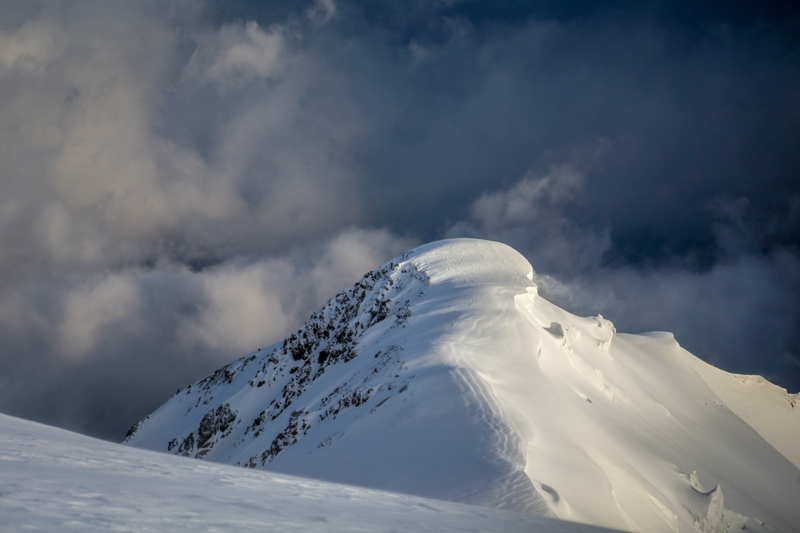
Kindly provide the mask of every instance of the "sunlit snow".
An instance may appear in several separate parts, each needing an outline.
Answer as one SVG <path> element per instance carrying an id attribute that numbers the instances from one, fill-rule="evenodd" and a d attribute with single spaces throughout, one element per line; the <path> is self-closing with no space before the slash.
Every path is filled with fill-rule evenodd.
<path id="1" fill-rule="evenodd" d="M 725 531 L 744 527 L 759 531 L 796 531 L 800 522 L 800 410 L 797 397 L 757 377 L 731 375 L 708 365 L 685 351 L 669 333 L 619 334 L 605 317 L 577 317 L 538 296 L 532 266 L 516 251 L 500 243 L 460 238 L 422 246 L 367 274 L 358 284 L 337 296 L 286 342 L 254 352 L 180 392 L 131 431 L 129 445 L 243 466 L 634 531 Z"/>

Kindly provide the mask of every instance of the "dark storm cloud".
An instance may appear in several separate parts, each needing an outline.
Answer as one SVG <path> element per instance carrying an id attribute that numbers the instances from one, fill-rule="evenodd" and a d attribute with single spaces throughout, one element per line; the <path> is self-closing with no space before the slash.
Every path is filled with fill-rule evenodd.
<path id="1" fill-rule="evenodd" d="M 495 238 L 512 244 L 531 259 L 545 294 L 576 312 L 605 314 L 623 331 L 670 329 L 689 350 L 731 371 L 764 373 L 782 385 L 798 389 L 800 259 L 800 126 L 798 12 L 786 3 L 711 2 L 699 7 L 679 2 L 277 2 L 65 2 L 0 3 L 0 410 L 115 439 L 177 388 L 247 351 L 281 338 L 328 298 L 369 269 L 418 242 L 459 235 Z"/>
<path id="2" fill-rule="evenodd" d="M 448 50 L 421 58 L 411 73 L 395 85 L 409 84 L 401 99 L 388 106 L 402 111 L 404 120 L 378 125 L 387 128 L 371 138 L 367 173 L 380 176 L 373 205 L 379 206 L 398 193 L 414 196 L 423 184 L 432 194 L 417 199 L 418 213 L 405 210 L 393 214 L 400 223 L 430 227 L 427 214 L 435 204 L 454 220 L 461 217 L 465 202 L 493 184 L 509 184 L 533 168 L 541 171 L 553 164 L 572 160 L 574 152 L 606 151 L 597 157 L 605 160 L 587 171 L 586 203 L 572 213 L 590 223 L 612 224 L 620 250 L 667 247 L 681 250 L 709 237 L 705 206 L 717 195 L 748 196 L 753 202 L 768 203 L 777 191 L 796 194 L 798 106 L 795 92 L 800 82 L 795 54 L 775 52 L 761 41 L 751 42 L 728 27 L 700 42 L 687 44 L 688 51 L 676 50 L 672 35 L 647 23 L 625 26 L 618 22 L 560 24 L 534 22 L 479 39 L 462 26 L 466 36 L 455 35 Z M 392 167 L 370 158 L 394 151 Z M 454 198 L 442 207 L 440 197 Z"/>

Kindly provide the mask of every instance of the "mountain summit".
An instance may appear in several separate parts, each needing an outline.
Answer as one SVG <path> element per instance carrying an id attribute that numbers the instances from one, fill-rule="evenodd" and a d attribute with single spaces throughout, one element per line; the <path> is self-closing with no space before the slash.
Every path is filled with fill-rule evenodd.
<path id="1" fill-rule="evenodd" d="M 253 352 L 180 391 L 162 407 L 132 427 L 125 441 L 129 445 L 214 461 L 447 500 L 489 506 L 632 531 L 725 531 L 742 528 L 764 531 L 796 531 L 800 518 L 800 398 L 758 377 L 730 374 L 708 365 L 680 347 L 670 333 L 618 334 L 612 323 L 601 316 L 584 318 L 568 313 L 538 295 L 531 266 L 518 252 L 500 243 L 459 238 L 421 246 L 377 268 L 316 312 L 302 328 L 281 343 Z"/>

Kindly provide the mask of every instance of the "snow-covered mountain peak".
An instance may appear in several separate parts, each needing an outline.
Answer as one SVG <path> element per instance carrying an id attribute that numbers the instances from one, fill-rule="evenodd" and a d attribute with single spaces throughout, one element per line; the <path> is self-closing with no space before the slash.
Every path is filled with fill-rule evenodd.
<path id="1" fill-rule="evenodd" d="M 299 330 L 282 343 L 251 353 L 182 391 L 131 430 L 127 444 L 199 458 L 454 501 L 491 506 L 634 531 L 724 531 L 735 526 L 768 531 L 792 531 L 800 521 L 800 455 L 800 411 L 785 390 L 710 367 L 680 347 L 671 334 L 618 335 L 612 323 L 603 317 L 576 317 L 537 295 L 531 265 L 513 249 L 496 242 L 460 239 L 423 245 L 381 266 L 332 299 Z"/>
<path id="2" fill-rule="evenodd" d="M 533 269 L 529 262 L 518 252 L 507 245 L 490 241 L 463 238 L 438 241 L 418 247 L 406 254 L 407 260 L 424 273 L 435 283 L 452 282 L 462 285 L 519 285 L 524 287 L 533 286 Z"/>

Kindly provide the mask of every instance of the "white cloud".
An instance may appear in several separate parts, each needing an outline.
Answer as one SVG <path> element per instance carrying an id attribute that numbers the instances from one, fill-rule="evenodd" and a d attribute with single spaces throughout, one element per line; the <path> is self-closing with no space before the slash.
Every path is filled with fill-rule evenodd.
<path id="1" fill-rule="evenodd" d="M 343 155 L 355 129 L 349 124 L 333 122 L 302 104 L 303 94 L 314 81 L 305 72 L 284 79 L 285 66 L 298 60 L 286 51 L 286 25 L 232 24 L 214 30 L 182 32 L 158 11 L 128 5 L 113 18 L 102 9 L 103 3 L 76 3 L 41 12 L 40 18 L 0 35 L 0 97 L 0 208 L 16 225 L 36 228 L 20 239 L 7 222 L 0 232 L 0 245 L 26 257 L 35 257 L 57 268 L 100 269 L 162 258 L 186 260 L 211 253 L 215 260 L 233 255 L 272 253 L 291 244 L 331 234 L 348 225 L 361 222 L 363 212 L 353 173 Z M 201 125 L 191 132 L 211 141 L 204 152 L 190 140 L 171 138 L 164 126 L 196 121 Z M 196 101 L 196 106 L 167 122 L 162 115 L 166 99 Z M 208 93 L 207 83 L 230 89 L 257 80 L 272 80 L 273 84 L 247 86 L 246 92 Z M 307 26 L 294 22 L 293 32 L 308 31 Z M 183 51 L 197 45 L 190 59 Z"/>
<path id="2" fill-rule="evenodd" d="M 318 24 L 325 24 L 336 14 L 337 10 L 334 0 L 317 0 L 312 7 L 306 10 L 307 15 L 309 19 Z"/>
<path id="3" fill-rule="evenodd" d="M 551 169 L 544 177 L 529 171 L 524 178 L 508 189 L 494 193 L 486 193 L 474 202 L 470 210 L 471 219 L 476 222 L 485 230 L 492 231 L 504 227 L 532 221 L 541 216 L 543 210 L 572 200 L 581 190 L 583 183 L 583 176 L 568 164 Z"/>
<path id="4" fill-rule="evenodd" d="M 298 249 L 291 254 L 250 264 L 229 264 L 198 273 L 183 272 L 185 283 L 191 278 L 202 286 L 196 312 L 183 316 L 178 334 L 181 341 L 186 347 L 199 346 L 209 349 L 242 354 L 282 339 L 294 328 L 298 327 L 324 302 L 359 279 L 365 273 L 412 246 L 410 241 L 395 236 L 384 230 L 353 229 L 344 231 L 327 242 Z"/>
<path id="5" fill-rule="evenodd" d="M 458 222 L 449 228 L 446 236 L 453 237 L 465 236 L 484 238 L 502 241 L 526 254 L 537 272 L 548 273 L 570 274 L 598 266 L 602 256 L 611 246 L 609 231 L 598 232 L 578 226 L 565 213 L 563 209 L 580 196 L 584 182 L 583 175 L 570 165 L 560 165 L 541 175 L 529 171 L 520 181 L 506 189 L 495 192 L 482 194 L 470 207 L 468 220 Z"/>
<path id="6" fill-rule="evenodd" d="M 59 40 L 60 32 L 56 26 L 40 21 L 26 23 L 14 32 L 0 32 L 0 65 L 8 69 L 12 69 L 31 74 L 39 74 L 52 61 L 57 57 L 60 52 Z"/>
<path id="7" fill-rule="evenodd" d="M 215 32 L 198 36 L 198 47 L 191 60 L 188 72 L 195 75 L 199 75 L 201 79 L 212 82 L 223 88 L 235 87 L 255 79 L 277 79 L 285 62 L 285 45 L 284 28 L 276 24 L 269 26 L 265 31 L 254 21 L 249 21 L 243 25 L 227 25 Z"/>
<path id="8" fill-rule="evenodd" d="M 235 350 L 241 353 L 245 353 L 263 345 L 286 330 L 287 322 L 278 291 L 287 284 L 291 284 L 291 267 L 277 261 L 239 268 L 231 267 L 219 269 L 202 277 L 204 302 L 198 317 L 185 321 L 178 333 L 183 342 L 190 346 L 198 342 L 213 349 Z"/>
<path id="9" fill-rule="evenodd" d="M 103 279 L 93 284 L 86 285 L 68 293 L 63 301 L 63 317 L 58 328 L 61 351 L 68 358 L 79 359 L 88 355 L 94 347 L 106 327 L 127 320 L 126 326 L 130 328 L 135 326 L 135 318 L 139 312 L 139 298 L 134 280 L 124 275 L 109 275 Z"/>
<path id="10" fill-rule="evenodd" d="M 332 294 L 345 288 L 356 281 L 364 274 L 380 265 L 389 259 L 412 248 L 417 242 L 407 238 L 398 237 L 385 230 L 373 230 L 352 228 L 341 233 L 324 245 L 317 262 L 313 264 L 309 274 L 315 293 L 319 295 Z"/>

